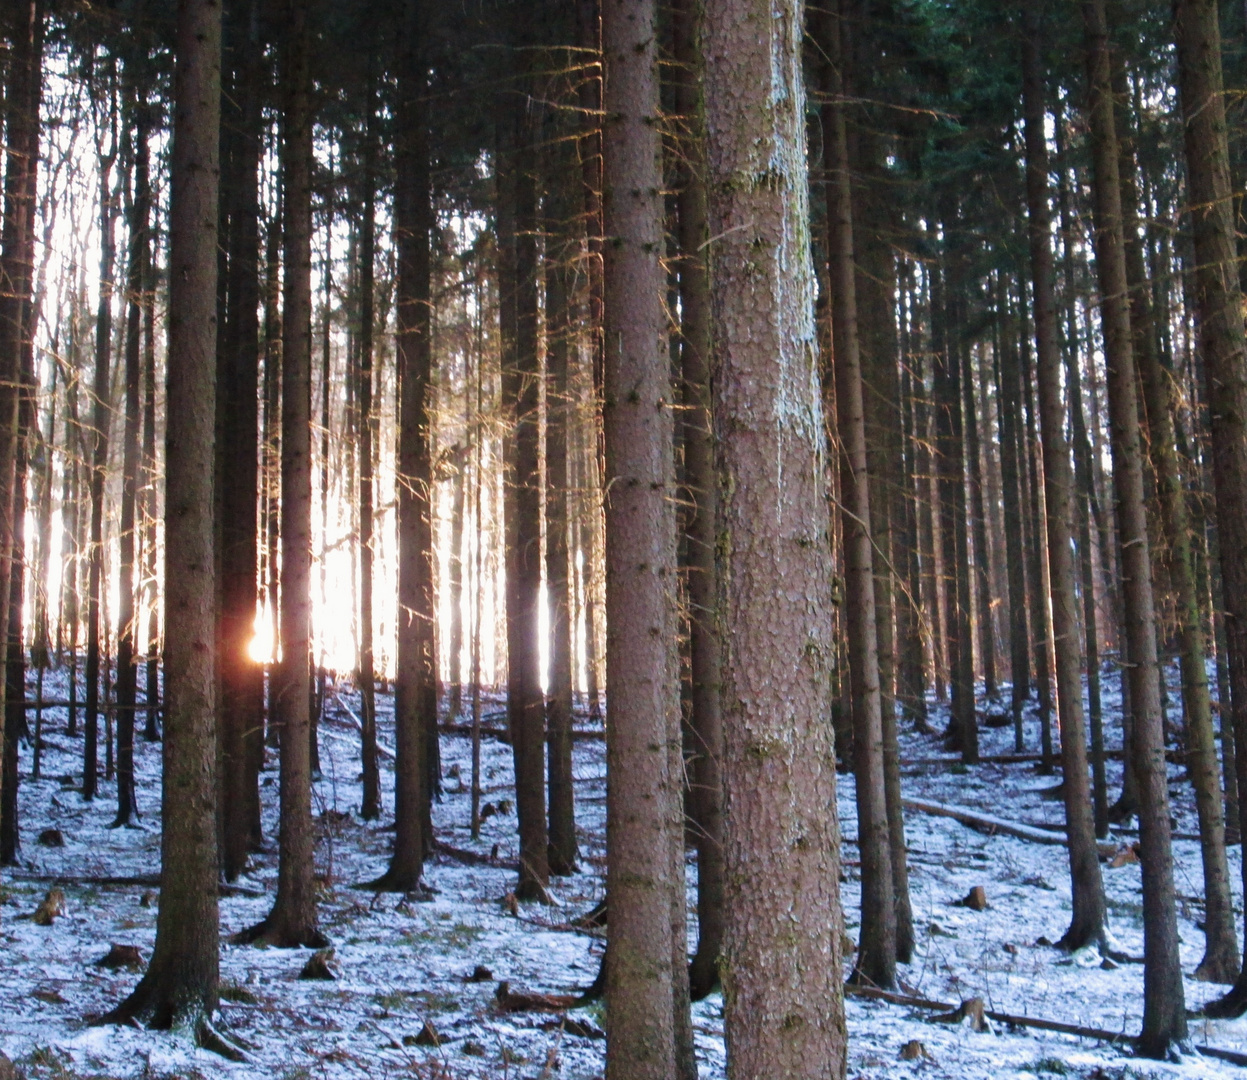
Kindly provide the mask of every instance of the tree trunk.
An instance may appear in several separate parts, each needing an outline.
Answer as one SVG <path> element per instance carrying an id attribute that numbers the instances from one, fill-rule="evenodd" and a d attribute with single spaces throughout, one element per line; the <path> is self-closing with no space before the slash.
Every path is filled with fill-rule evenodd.
<path id="1" fill-rule="evenodd" d="M 156 1028 L 190 1027 L 202 1044 L 221 1051 L 229 1049 L 210 1026 L 217 1006 L 219 972 L 214 700 L 214 573 L 212 509 L 216 311 L 216 260 L 220 41 L 220 6 L 213 0 L 181 0 L 178 19 L 170 224 L 170 277 L 166 518 L 167 722 L 163 750 L 161 881 L 155 948 L 146 972 L 132 995 L 103 1020 L 110 1023 L 140 1022 Z"/>
<path id="2" fill-rule="evenodd" d="M 837 415 L 844 555 L 845 600 L 854 741 L 854 776 L 862 870 L 860 937 L 852 981 L 887 988 L 895 986 L 896 928 L 883 765 L 883 746 L 866 431 L 857 315 L 853 207 L 844 106 L 844 71 L 850 52 L 842 40 L 843 7 L 818 19 L 813 31 L 828 59 L 823 68 L 822 89 L 828 103 L 823 108 L 828 201 L 828 253 L 834 343 L 835 407 Z"/>
<path id="3" fill-rule="evenodd" d="M 1088 776 L 1075 580 L 1071 547 L 1073 483 L 1063 404 L 1051 241 L 1051 216 L 1048 183 L 1049 167 L 1045 131 L 1044 81 L 1040 53 L 1042 33 L 1039 12 L 1029 7 L 1023 15 L 1022 54 L 1029 248 L 1033 286 L 1037 389 L 1041 425 L 1048 535 L 1048 558 L 1063 775 L 1063 791 L 1071 877 L 1072 905 L 1071 923 L 1059 944 L 1073 951 L 1096 941 L 1107 947 L 1105 896 L 1098 858 Z"/>
<path id="4" fill-rule="evenodd" d="M 117 135 L 114 124 L 111 147 L 107 153 L 99 152 L 100 281 L 95 333 L 95 363 L 92 392 L 92 422 L 87 434 L 89 450 L 90 534 L 88 554 L 87 634 L 83 775 L 83 798 L 91 801 L 97 792 L 101 612 L 101 600 L 105 574 L 105 550 L 103 540 L 103 508 L 111 412 L 110 373 L 112 338 L 112 300 L 113 296 L 115 199 L 112 189 L 112 173 L 117 153 Z"/>
<path id="5" fill-rule="evenodd" d="M 1103 0 L 1083 0 L 1088 92 L 1088 116 L 1092 139 L 1096 261 L 1101 296 L 1122 571 L 1132 719 L 1132 756 L 1138 781 L 1144 918 L 1144 1018 L 1138 1047 L 1146 1056 L 1162 1057 L 1188 1036 L 1179 956 L 1164 746 L 1157 678 L 1156 635 L 1133 356 L 1124 247 L 1117 142 L 1114 124 L 1108 41 Z"/>
<path id="6" fill-rule="evenodd" d="M 420 100 L 426 87 L 420 52 L 418 0 L 406 0 L 401 12 L 395 222 L 398 268 L 396 353 L 399 385 L 398 484 L 398 647 L 395 698 L 396 747 L 395 780 L 396 839 L 391 865 L 375 886 L 405 892 L 416 888 L 432 838 L 427 813 L 430 796 L 427 732 L 431 724 L 436 731 L 436 675 L 433 635 L 431 464 L 431 320 L 429 284 L 430 201 L 425 106 Z"/>
<path id="7" fill-rule="evenodd" d="M 1241 314 L 1242 297 L 1235 268 L 1236 258 L 1217 6 L 1214 0 L 1180 0 L 1175 5 L 1175 25 L 1178 49 L 1180 94 L 1184 121 L 1188 190 L 1195 259 L 1194 284 L 1200 319 L 1200 345 L 1204 362 L 1205 392 L 1211 418 L 1212 463 L 1229 669 L 1230 709 L 1238 752 L 1236 756 L 1240 816 L 1247 807 L 1242 795 L 1247 788 L 1247 637 L 1247 549 L 1237 539 L 1247 510 L 1247 356 Z M 1247 971 L 1242 973 L 1225 997 L 1204 1008 L 1207 1016 L 1239 1016 L 1247 1009 Z M 1247 834 L 1247 818 L 1240 817 L 1240 832 Z"/>
<path id="8" fill-rule="evenodd" d="M 604 247 L 604 413 L 606 464 L 606 600 L 610 719 L 607 728 L 607 762 L 614 780 L 607 791 L 607 891 L 610 907 L 605 994 L 610 1015 L 606 1067 L 607 1080 L 666 1079 L 679 1073 L 677 981 L 685 979 L 686 943 L 673 936 L 675 902 L 684 910 L 680 775 L 675 771 L 680 745 L 675 596 L 676 564 L 673 439 L 667 317 L 664 308 L 662 168 L 660 136 L 656 9 L 654 3 L 607 0 L 602 4 L 604 234 L 613 240 Z"/>
<path id="9" fill-rule="evenodd" d="M 239 942 L 258 941 L 281 947 L 323 946 L 326 940 L 317 928 L 316 889 L 314 878 L 309 729 L 310 682 L 311 534 L 311 357 L 312 123 L 309 60 L 310 35 L 305 7 L 292 1 L 289 8 L 283 82 L 286 95 L 282 155 L 285 212 L 284 245 L 281 496 L 281 594 L 280 613 L 282 658 L 276 669 L 276 700 L 280 714 L 280 804 L 278 890 L 273 908 L 264 921 L 238 936 Z"/>
<path id="10" fill-rule="evenodd" d="M 150 200 L 148 172 L 148 126 L 144 103 L 131 103 L 134 147 L 133 192 L 130 208 L 125 351 L 125 402 L 123 452 L 123 486 L 119 540 L 120 565 L 116 699 L 117 705 L 117 811 L 113 827 L 128 825 L 137 811 L 134 770 L 134 733 L 137 692 L 137 670 L 135 650 L 135 624 L 136 512 L 139 480 L 141 303 Z"/>
<path id="11" fill-rule="evenodd" d="M 1019 458 L 1019 429 L 1020 384 L 1017 353 L 1012 317 L 1006 314 L 1000 336 L 1002 345 L 996 366 L 996 378 L 1000 411 L 1002 501 L 1005 532 L 1010 618 L 1010 655 L 1011 705 L 1014 723 L 1015 752 L 1024 751 L 1023 710 L 1029 694 L 1030 672 L 1030 655 L 1026 600 L 1026 570 L 1022 528 L 1021 465 Z M 998 288 L 998 302 L 1009 308 L 1009 289 L 1001 284 Z"/>
<path id="12" fill-rule="evenodd" d="M 159 476 L 156 452 L 156 384 L 155 289 L 151 229 L 144 249 L 143 294 L 142 298 L 144 327 L 143 383 L 142 512 L 143 588 L 147 610 L 145 702 L 147 707 L 144 736 L 147 741 L 157 741 L 159 737 L 160 695 L 159 676 L 161 652 L 159 642 L 160 615 L 157 582 L 158 558 L 157 544 L 158 484 Z M 258 818 L 258 769 L 255 790 Z"/>
<path id="13" fill-rule="evenodd" d="M 983 672 L 985 695 L 991 701 L 997 700 L 995 647 L 992 612 L 990 551 L 987 541 L 987 522 L 984 498 L 984 481 L 974 371 L 971 349 L 968 342 L 963 340 L 961 350 L 962 408 L 966 433 L 966 453 L 968 460 L 971 529 L 973 538 L 975 595 L 980 665 Z"/>
<path id="14" fill-rule="evenodd" d="M 370 72 L 362 182 L 362 216 L 358 254 L 359 264 L 360 320 L 356 398 L 358 411 L 359 541 L 359 683 L 361 698 L 362 818 L 374 821 L 382 812 L 376 730 L 373 590 L 374 567 L 373 364 L 374 345 L 376 136 L 373 129 L 376 104 L 375 80 Z"/>
<path id="15" fill-rule="evenodd" d="M 718 583 L 715 556 L 718 496 L 712 431 L 710 374 L 712 354 L 711 290 L 705 247 L 709 235 L 705 163 L 705 104 L 702 92 L 702 51 L 698 9 L 693 0 L 679 0 L 673 11 L 674 56 L 676 61 L 675 108 L 690 135 L 680 144 L 677 204 L 680 302 L 682 419 L 681 424 L 685 490 L 690 504 L 685 515 L 690 671 L 690 724 L 694 741 L 691 774 L 691 815 L 696 827 L 698 944 L 689 970 L 690 994 L 695 1001 L 706 997 L 719 982 L 717 965 L 722 943 L 724 918 L 722 758 L 723 746 L 720 694 L 720 645 L 716 612 Z"/>
<path id="16" fill-rule="evenodd" d="M 713 392 L 720 484 L 721 601 L 725 806 L 725 930 L 721 967 L 728 1039 L 733 1049 L 728 1077 L 844 1076 L 846 1043 L 841 982 L 838 825 L 835 809 L 835 758 L 827 718 L 831 712 L 830 673 L 835 651 L 826 614 L 831 608 L 830 539 L 825 476 L 823 415 L 817 395 L 814 283 L 809 250 L 804 96 L 800 60 L 803 27 L 795 3 L 713 0 L 706 7 L 706 105 L 716 344 L 721 353 Z M 801 980 L 774 978 L 777 971 L 802 971 Z"/>
<path id="17" fill-rule="evenodd" d="M 579 210 L 568 196 L 568 185 L 576 175 L 572 144 L 556 135 L 546 196 L 546 260 L 545 273 L 546 351 L 546 592 L 549 621 L 549 655 L 546 708 L 550 872 L 565 875 L 574 872 L 578 856 L 575 823 L 572 764 L 572 725 L 573 683 L 568 534 L 571 500 L 568 464 L 568 438 L 570 410 L 569 356 L 574 345 L 572 307 L 575 257 L 579 242 L 574 223 Z M 462 531 L 462 495 L 458 495 L 459 519 Z M 463 490 L 461 469 L 459 492 Z"/>

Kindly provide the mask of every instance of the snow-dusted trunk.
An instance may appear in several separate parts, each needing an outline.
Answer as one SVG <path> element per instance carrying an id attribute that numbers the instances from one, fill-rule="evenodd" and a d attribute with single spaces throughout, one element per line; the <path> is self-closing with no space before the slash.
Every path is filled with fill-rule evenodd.
<path id="1" fill-rule="evenodd" d="M 719 359 L 714 398 L 719 463 L 725 808 L 725 931 L 722 964 L 730 1077 L 842 1077 L 846 1044 L 840 966 L 839 834 L 835 806 L 835 762 L 830 727 L 831 614 L 830 537 L 808 229 L 804 91 L 801 72 L 802 6 L 789 0 L 710 0 L 706 7 L 705 78 L 714 326 Z M 800 980 L 777 977 L 777 973 L 802 971 Z"/>

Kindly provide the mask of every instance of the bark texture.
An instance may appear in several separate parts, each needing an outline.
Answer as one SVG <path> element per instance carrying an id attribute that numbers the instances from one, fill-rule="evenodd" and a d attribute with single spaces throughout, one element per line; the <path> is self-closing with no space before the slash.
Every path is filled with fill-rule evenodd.
<path id="1" fill-rule="evenodd" d="M 715 340 L 718 350 L 714 398 L 720 489 L 720 541 L 725 811 L 725 931 L 721 966 L 731 1078 L 793 1076 L 834 1079 L 844 1075 L 846 1042 L 840 969 L 839 836 L 835 808 L 835 761 L 830 728 L 832 663 L 830 538 L 808 228 L 804 90 L 801 72 L 802 11 L 796 3 L 753 0 L 710 0 L 706 7 L 705 80 Z"/>

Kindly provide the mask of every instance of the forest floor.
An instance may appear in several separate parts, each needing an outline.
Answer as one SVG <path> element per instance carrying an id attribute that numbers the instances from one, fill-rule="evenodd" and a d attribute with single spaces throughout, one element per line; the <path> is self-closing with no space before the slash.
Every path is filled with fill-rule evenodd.
<path id="1" fill-rule="evenodd" d="M 603 897 L 605 746 L 582 714 L 574 754 L 583 871 L 552 883 L 553 906 L 508 904 L 516 846 L 510 747 L 488 737 L 483 746 L 484 801 L 494 809 L 475 842 L 469 835 L 470 740 L 457 734 L 441 738 L 445 790 L 433 813 L 439 842 L 484 857 L 478 865 L 441 852 L 426 867 L 431 899 L 418 903 L 354 888 L 384 870 L 392 838 L 392 762 L 384 757 L 387 817 L 378 823 L 361 822 L 355 695 L 331 690 L 319 745 L 324 776 L 315 785 L 322 926 L 335 945 L 336 980 L 300 981 L 309 952 L 234 946 L 225 937 L 265 916 L 276 886 L 277 853 L 259 854 L 241 886 L 253 894 L 221 897 L 223 1021 L 252 1047 L 252 1064 L 229 1064 L 173 1034 L 88 1025 L 86 1019 L 122 1000 L 139 975 L 96 966 L 113 943 L 134 945 L 147 958 L 154 939 L 156 909 L 148 886 L 103 884 L 102 879 L 154 876 L 159 870 L 159 745 L 137 741 L 139 826 L 114 830 L 111 782 L 92 804 L 81 800 L 80 742 L 66 736 L 64 709 L 47 712 L 41 781 L 31 780 L 29 750 L 23 748 L 21 865 L 4 872 L 0 924 L 0 1048 L 33 1078 L 113 1077 L 451 1078 L 496 1077 L 589 1079 L 604 1071 L 601 1005 L 561 1012 L 506 1012 L 498 1008 L 495 979 L 508 981 L 512 993 L 566 994 L 589 985 L 597 972 L 602 941 L 570 924 Z M 910 811 L 907 820 L 917 951 L 901 974 L 905 994 L 953 1003 L 981 997 L 988 1009 L 1133 1034 L 1141 1017 L 1142 966 L 1105 964 L 1094 950 L 1070 956 L 1047 945 L 1065 931 L 1070 907 L 1066 849 L 973 830 L 948 818 Z M 853 997 L 847 1000 L 851 1078 L 1028 1078 L 1059 1075 L 1118 1080 L 1137 1077 L 1212 1078 L 1242 1075 L 1233 1065 L 1194 1056 L 1172 1065 L 1139 1060 L 1117 1044 L 997 1024 L 992 1033 L 932 1020 L 932 1010 Z M 1061 822 L 1062 806 L 1041 793 L 1055 782 L 1026 763 L 962 767 L 944 754 L 938 737 L 903 735 L 904 795 L 969 808 L 1030 825 Z M 1183 971 L 1192 972 L 1202 956 L 1202 877 L 1197 843 L 1178 839 L 1175 848 Z M 1140 867 L 1129 862 L 1103 871 L 1114 936 L 1125 954 L 1142 954 Z M 838 788 L 845 863 L 842 888 L 848 933 L 856 938 L 859 899 L 853 778 L 842 774 Z M 717 993 L 693 1008 L 701 1077 L 724 1076 L 722 1000 Z M 1193 1042 L 1247 1052 L 1247 1021 L 1191 1023 Z M 1178 834 L 1197 832 L 1189 786 L 1173 766 L 1171 789 Z M 30 918 L 53 882 L 63 885 L 67 910 L 48 927 Z M 262 779 L 267 835 L 276 836 L 277 772 L 272 758 Z M 983 729 L 983 754 L 1012 752 L 1012 729 Z M 393 746 L 392 697 L 381 697 L 378 709 L 382 743 Z M 1220 987 L 1186 979 L 1189 1008 L 1218 995 Z M 958 904 L 974 886 L 984 886 L 989 907 L 981 912 Z M 1229 853 L 1236 906 L 1241 914 L 1240 848 Z M 1106 728 L 1117 735 L 1119 705 L 1106 693 Z M 427 1020 L 440 1038 L 440 1047 L 415 1044 Z M 37 839 L 47 828 L 61 831 L 64 847 L 42 846 Z M 65 697 L 64 677 L 47 679 L 45 697 Z M 487 723 L 502 723 L 500 699 L 489 696 Z M 1027 715 L 1026 747 L 1038 747 L 1038 722 Z M 914 1060 L 901 1060 L 902 1048 L 915 1039 L 923 1047 Z M 491 979 L 467 981 L 477 966 L 489 969 Z"/>

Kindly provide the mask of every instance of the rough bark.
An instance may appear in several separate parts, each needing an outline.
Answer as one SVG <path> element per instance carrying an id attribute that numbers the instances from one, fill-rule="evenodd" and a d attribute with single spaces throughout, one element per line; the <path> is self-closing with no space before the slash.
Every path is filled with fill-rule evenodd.
<path id="1" fill-rule="evenodd" d="M 683 897 L 683 860 L 673 857 L 684 836 L 680 823 L 680 777 L 673 769 L 672 747 L 680 748 L 675 596 L 676 564 L 672 393 L 664 295 L 662 174 L 655 4 L 607 0 L 602 4 L 603 86 L 603 159 L 605 363 L 603 409 L 606 458 L 606 569 L 607 667 L 611 689 L 606 761 L 613 777 L 607 801 L 607 892 L 610 904 L 606 996 L 609 1013 L 606 1077 L 668 1079 L 679 1072 L 676 956 L 683 977 L 686 943 L 673 939 L 673 900 Z"/>
<path id="2" fill-rule="evenodd" d="M 712 0 L 706 6 L 705 79 L 714 325 L 719 358 L 713 398 L 720 486 L 721 603 L 725 809 L 725 930 L 721 964 L 731 1078 L 786 1076 L 837 1078 L 844 1075 L 846 1039 L 841 982 L 838 824 L 835 811 L 835 760 L 829 724 L 834 647 L 826 614 L 831 610 L 830 533 L 826 496 L 823 419 L 818 390 L 813 276 L 809 249 L 804 96 L 799 55 L 803 28 L 797 4 L 744 0 Z M 777 971 L 802 971 L 801 979 L 775 979 Z"/>

